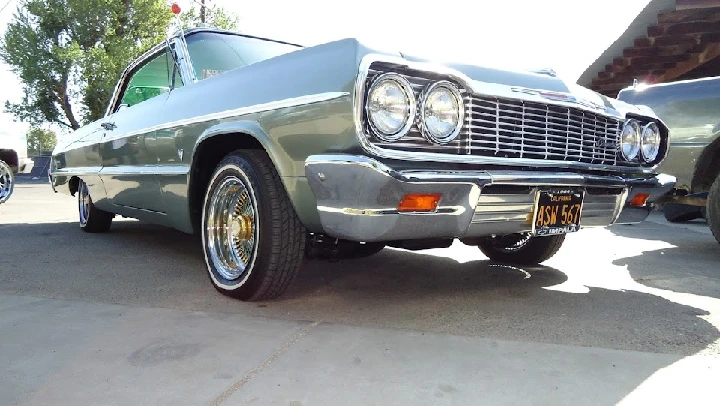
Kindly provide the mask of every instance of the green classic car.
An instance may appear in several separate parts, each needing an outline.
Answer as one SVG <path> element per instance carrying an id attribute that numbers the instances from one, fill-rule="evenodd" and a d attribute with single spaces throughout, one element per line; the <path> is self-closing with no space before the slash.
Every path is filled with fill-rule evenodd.
<path id="1" fill-rule="evenodd" d="M 677 182 L 672 194 L 663 198 L 665 216 L 668 221 L 679 222 L 705 217 L 716 239 L 720 244 L 720 77 L 707 77 L 705 78 L 650 85 L 640 84 L 623 89 L 618 95 L 618 100 L 649 106 L 661 117 L 671 130 L 670 144 L 672 149 L 667 158 L 662 164 L 662 170 L 677 177 Z"/>
<path id="2" fill-rule="evenodd" d="M 668 149 L 668 129 L 650 109 L 626 104 L 562 81 L 551 71 L 510 71 L 460 64 L 440 64 L 404 54 L 373 49 L 352 38 L 310 47 L 207 28 L 187 30 L 148 51 L 125 69 L 104 118 L 81 128 L 57 146 L 51 161 L 50 179 L 53 189 L 78 196 L 80 227 L 87 232 L 108 231 L 116 214 L 200 234 L 208 272 L 213 285 L 223 293 L 246 301 L 277 297 L 292 283 L 304 258 L 345 258 L 371 255 L 388 246 L 414 250 L 450 246 L 456 239 L 477 247 L 492 260 L 534 265 L 548 259 L 558 251 L 567 233 L 585 227 L 644 221 L 654 200 L 672 189 L 676 179 L 656 172 Z"/>

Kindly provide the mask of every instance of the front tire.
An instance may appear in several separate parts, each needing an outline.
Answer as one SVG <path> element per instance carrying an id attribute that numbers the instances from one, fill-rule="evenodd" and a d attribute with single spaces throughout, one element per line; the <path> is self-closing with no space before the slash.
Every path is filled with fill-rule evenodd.
<path id="1" fill-rule="evenodd" d="M 707 220 L 710 228 L 716 240 L 720 243 L 720 176 L 719 174 L 711 187 L 707 197 L 706 210 Z"/>
<path id="2" fill-rule="evenodd" d="M 204 201 L 201 230 L 204 255 L 210 279 L 217 290 L 226 295 L 245 301 L 267 300 L 280 296 L 292 283 L 298 274 L 304 255 L 306 231 L 298 219 L 278 174 L 266 153 L 259 150 L 239 150 L 225 157 L 216 168 L 211 178 Z"/>
<path id="3" fill-rule="evenodd" d="M 111 226 L 114 214 L 98 209 L 93 202 L 86 184 L 80 179 L 77 192 L 78 198 L 79 224 L 83 231 L 91 233 L 96 233 L 105 232 L 109 230 Z"/>
<path id="4" fill-rule="evenodd" d="M 533 237 L 526 235 L 518 235 L 506 236 L 499 238 L 490 238 L 478 244 L 478 248 L 490 259 L 497 262 L 513 264 L 528 265 L 536 265 L 549 259 L 556 254 L 564 242 L 566 235 L 562 234 L 553 236 Z"/>
<path id="5" fill-rule="evenodd" d="M 674 203 L 667 203 L 663 209 L 663 213 L 666 220 L 673 223 L 688 222 L 702 217 L 703 216 L 701 208 L 697 207 Z"/>

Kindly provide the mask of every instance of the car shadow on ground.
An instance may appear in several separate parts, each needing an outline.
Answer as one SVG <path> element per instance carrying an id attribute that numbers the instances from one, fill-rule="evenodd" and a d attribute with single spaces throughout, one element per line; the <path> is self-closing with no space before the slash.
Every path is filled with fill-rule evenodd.
<path id="1" fill-rule="evenodd" d="M 213 313 L 240 313 L 258 316 L 298 320 L 313 320 L 375 327 L 394 328 L 512 340 L 531 341 L 690 355 L 704 349 L 720 337 L 717 329 L 699 316 L 707 315 L 706 310 L 676 303 L 655 295 L 629 290 L 593 288 L 576 293 L 552 289 L 569 280 L 566 272 L 547 266 L 524 268 L 503 266 L 485 260 L 476 248 L 463 246 L 445 250 L 415 252 L 387 249 L 369 258 L 336 262 L 307 261 L 293 288 L 279 299 L 257 303 L 246 303 L 222 296 L 212 288 L 205 272 L 199 239 L 173 230 L 134 221 L 118 221 L 109 233 L 91 235 L 83 232 L 73 223 L 23 224 L 4 224 L 0 241 L 6 252 L 0 258 L 0 291 L 12 294 L 172 308 Z"/>
<path id="2" fill-rule="evenodd" d="M 665 243 L 665 248 L 646 251 L 641 255 L 616 259 L 613 263 L 619 266 L 625 266 L 635 281 L 649 287 L 703 296 L 720 299 L 720 246 L 712 235 L 680 227 L 673 227 L 673 233 L 659 232 L 661 225 L 649 222 L 632 225 L 618 225 L 608 228 L 612 233 L 618 236 L 639 240 L 653 241 Z"/>

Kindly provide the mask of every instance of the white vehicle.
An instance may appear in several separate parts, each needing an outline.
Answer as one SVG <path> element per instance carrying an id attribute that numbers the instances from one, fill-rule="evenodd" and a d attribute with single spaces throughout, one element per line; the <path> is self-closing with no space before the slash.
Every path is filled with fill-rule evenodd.
<path id="1" fill-rule="evenodd" d="M 14 173 L 23 172 L 29 160 L 27 156 L 27 142 L 24 136 L 19 137 L 13 136 L 5 132 L 0 132 L 0 205 L 8 200 L 13 191 L 14 185 Z"/>
<path id="2" fill-rule="evenodd" d="M 27 165 L 31 162 L 27 153 L 27 140 L 25 135 L 15 135 L 6 131 L 0 130 L 0 160 L 5 162 L 11 169 L 13 173 L 24 172 Z"/>

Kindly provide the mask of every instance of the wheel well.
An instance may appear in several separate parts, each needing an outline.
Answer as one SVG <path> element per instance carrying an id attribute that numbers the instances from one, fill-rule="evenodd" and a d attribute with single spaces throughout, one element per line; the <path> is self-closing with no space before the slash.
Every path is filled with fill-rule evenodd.
<path id="1" fill-rule="evenodd" d="M 4 161 L 6 164 L 12 168 L 17 168 L 19 165 L 19 159 L 18 155 L 16 151 L 11 149 L 0 149 L 0 160 Z"/>
<path id="2" fill-rule="evenodd" d="M 68 181 L 68 185 L 71 196 L 75 195 L 79 189 L 80 178 L 76 176 L 72 176 Z"/>
<path id="3" fill-rule="evenodd" d="M 705 148 L 697 162 L 692 183 L 692 191 L 695 193 L 708 191 L 714 181 L 720 173 L 720 138 L 719 138 Z"/>
<path id="4" fill-rule="evenodd" d="M 264 149 L 261 143 L 251 135 L 242 133 L 230 133 L 213 136 L 203 141 L 198 146 L 194 154 L 190 173 L 189 192 L 189 196 L 190 212 L 193 229 L 197 232 L 200 228 L 203 203 L 207 186 L 214 171 L 217 166 L 223 158 L 232 152 L 239 149 Z"/>

